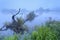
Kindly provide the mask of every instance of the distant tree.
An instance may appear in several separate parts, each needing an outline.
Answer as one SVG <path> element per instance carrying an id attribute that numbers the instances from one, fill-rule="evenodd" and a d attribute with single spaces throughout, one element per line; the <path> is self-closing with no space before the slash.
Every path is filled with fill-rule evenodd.
<path id="1" fill-rule="evenodd" d="M 37 16 L 33 13 L 35 12 L 34 11 L 30 12 L 27 16 L 26 22 L 27 21 L 31 21 Z"/>

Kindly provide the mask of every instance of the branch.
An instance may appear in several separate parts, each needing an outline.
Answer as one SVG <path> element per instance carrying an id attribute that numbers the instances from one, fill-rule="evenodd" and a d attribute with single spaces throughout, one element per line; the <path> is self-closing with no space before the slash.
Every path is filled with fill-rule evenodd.
<path id="1" fill-rule="evenodd" d="M 4 31 L 8 29 L 7 28 L 3 30 L 3 28 L 6 26 L 4 25 L 1 29 L 0 27 L 0 31 Z"/>
<path id="2" fill-rule="evenodd" d="M 2 30 L 1 28 L 0 31 L 4 31 L 8 29 L 6 29 Z"/>
<path id="3" fill-rule="evenodd" d="M 12 16 L 12 20 L 15 21 L 15 17 L 18 13 L 19 15 L 20 10 L 19 8 L 19 10 L 16 14 Z"/>

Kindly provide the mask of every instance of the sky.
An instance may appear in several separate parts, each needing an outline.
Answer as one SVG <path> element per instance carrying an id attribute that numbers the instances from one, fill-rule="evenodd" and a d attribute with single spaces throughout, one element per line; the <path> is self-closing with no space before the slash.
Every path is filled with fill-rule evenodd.
<path id="1" fill-rule="evenodd" d="M 3 14 L 1 11 L 1 10 L 6 9 L 20 9 L 18 8 L 25 9 L 30 10 L 30 11 L 38 9 L 41 7 L 46 9 L 47 8 L 51 8 L 49 9 L 56 8 L 60 8 L 60 4 L 59 6 L 60 2 L 60 0 L 0 0 L 0 24 L 4 24 L 2 23 L 4 22 L 11 19 L 11 15 L 10 14 L 6 15 L 8 14 Z"/>
<path id="2" fill-rule="evenodd" d="M 51 8 L 60 7 L 59 3 L 60 5 L 60 0 L 0 0 L 0 9 L 5 9 L 3 8 L 12 9 L 17 9 L 21 8 L 24 9 L 22 8 L 29 10 L 35 10 L 41 7 L 46 8 Z"/>

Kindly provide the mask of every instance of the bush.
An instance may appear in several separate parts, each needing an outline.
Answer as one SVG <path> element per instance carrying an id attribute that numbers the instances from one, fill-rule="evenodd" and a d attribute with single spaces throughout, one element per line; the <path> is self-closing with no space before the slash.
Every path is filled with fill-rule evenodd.
<path id="1" fill-rule="evenodd" d="M 35 31 L 33 31 L 31 35 L 28 37 L 24 39 L 26 40 L 57 40 L 57 36 L 54 30 L 53 32 L 50 28 L 46 27 L 41 27 L 39 28 Z"/>
<path id="2" fill-rule="evenodd" d="M 45 24 L 45 26 L 49 27 L 50 28 L 52 29 L 50 30 L 54 30 L 56 32 L 58 40 L 60 40 L 60 21 L 52 20 L 51 21 L 47 21 Z"/>

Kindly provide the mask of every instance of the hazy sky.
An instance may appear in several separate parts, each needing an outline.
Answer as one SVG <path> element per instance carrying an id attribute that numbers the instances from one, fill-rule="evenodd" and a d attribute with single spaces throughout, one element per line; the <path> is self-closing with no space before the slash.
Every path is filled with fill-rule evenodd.
<path id="1" fill-rule="evenodd" d="M 0 0 L 0 9 L 5 8 L 13 9 L 24 8 L 28 10 L 33 10 L 37 9 L 41 7 L 46 8 L 51 8 L 60 7 L 59 3 L 60 5 L 60 0 Z"/>
<path id="2" fill-rule="evenodd" d="M 60 0 L 0 0 L 0 10 L 5 9 L 19 9 L 20 8 L 30 10 L 35 10 L 41 8 L 39 7 L 48 8 L 56 8 L 60 7 L 59 3 L 60 5 Z M 9 15 L 5 15 L 6 14 L 3 15 L 0 11 L 0 23 L 2 23 L 5 17 L 6 21 L 7 19 L 10 20 L 8 18 L 9 18 L 11 17 Z M 8 16 L 9 16 L 9 17 L 6 17 Z"/>

